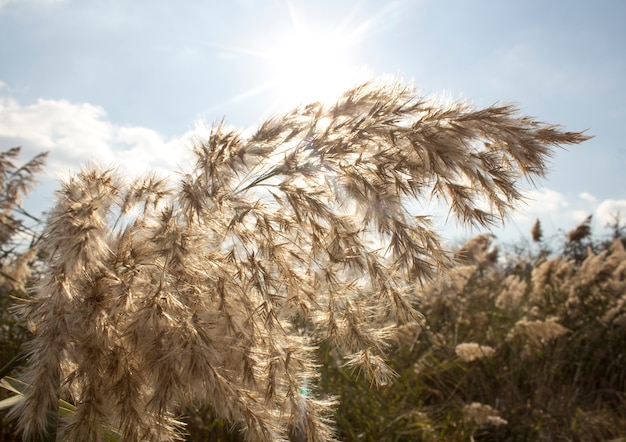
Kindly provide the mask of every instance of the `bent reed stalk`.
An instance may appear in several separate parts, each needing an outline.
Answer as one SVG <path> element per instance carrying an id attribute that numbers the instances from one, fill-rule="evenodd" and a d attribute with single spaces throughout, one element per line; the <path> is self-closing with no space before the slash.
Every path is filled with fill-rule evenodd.
<path id="1" fill-rule="evenodd" d="M 309 440 L 331 440 L 334 434 L 328 416 L 334 400 L 315 397 L 316 361 L 313 352 L 321 341 L 330 342 L 349 365 L 367 374 L 374 384 L 385 384 L 394 374 L 384 361 L 387 340 L 394 326 L 419 320 L 411 288 L 443 271 L 451 261 L 427 215 L 416 215 L 411 202 L 433 197 L 446 201 L 453 215 L 464 223 L 487 226 L 506 217 L 521 197 L 519 180 L 532 182 L 546 172 L 545 162 L 555 146 L 580 143 L 589 137 L 518 116 L 516 107 L 507 105 L 477 109 L 460 102 L 442 105 L 416 95 L 415 89 L 398 84 L 377 85 L 369 83 L 346 92 L 332 105 L 313 103 L 264 122 L 251 137 L 218 124 L 205 142 L 195 145 L 196 165 L 175 183 L 150 175 L 128 182 L 115 171 L 89 167 L 62 184 L 41 243 L 48 268 L 29 302 L 18 309 L 35 336 L 28 346 L 29 363 L 21 378 L 31 387 L 12 412 L 26 438 L 44 432 L 61 396 L 76 404 L 76 414 L 59 422 L 58 436 L 70 440 L 99 440 L 104 428 L 116 427 L 124 440 L 173 440 L 180 436 L 177 415 L 184 404 L 200 401 L 211 402 L 218 417 L 239 424 L 249 440 L 283 440 L 292 430 Z"/>

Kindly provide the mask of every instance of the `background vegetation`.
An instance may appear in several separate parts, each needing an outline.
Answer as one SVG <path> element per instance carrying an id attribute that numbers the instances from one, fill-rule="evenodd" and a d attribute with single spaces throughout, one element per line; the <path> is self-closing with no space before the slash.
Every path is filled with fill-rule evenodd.
<path id="1" fill-rule="evenodd" d="M 614 224 L 612 238 L 591 237 L 587 221 L 560 239 L 560 246 L 550 251 L 544 241 L 516 247 L 515 253 L 502 261 L 495 260 L 497 250 L 489 248 L 490 236 L 478 236 L 461 249 L 466 259 L 457 265 L 448 278 L 418 290 L 420 301 L 417 307 L 425 316 L 424 326 L 406 326 L 396 336 L 390 358 L 392 366 L 399 375 L 394 383 L 379 389 L 370 389 L 367 381 L 346 371 L 327 353 L 323 386 L 340 396 L 337 416 L 341 437 L 347 440 L 436 440 L 603 441 L 626 437 L 625 381 L 626 377 L 626 261 L 624 229 Z"/>
<path id="2" fill-rule="evenodd" d="M 46 154 L 41 154 L 22 165 L 19 164 L 20 148 L 13 148 L 0 154 L 0 367 L 4 367 L 0 373 L 0 379 L 14 370 L 22 361 L 20 356 L 23 344 L 29 337 L 26 325 L 13 314 L 10 307 L 15 304 L 16 299 L 25 299 L 31 279 L 37 274 L 40 262 L 37 255 L 37 245 L 41 231 L 41 221 L 21 209 L 21 201 L 35 183 L 36 175 L 40 173 L 45 161 Z M 0 415 L 0 440 L 13 440 L 13 425 L 6 419 L 6 412 Z M 0 400 L 9 397 L 9 391 L 0 387 Z"/>

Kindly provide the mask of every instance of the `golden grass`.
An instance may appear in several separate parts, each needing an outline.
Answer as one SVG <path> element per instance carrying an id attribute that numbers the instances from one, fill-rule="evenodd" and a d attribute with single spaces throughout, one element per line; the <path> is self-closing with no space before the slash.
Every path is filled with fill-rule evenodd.
<path id="1" fill-rule="evenodd" d="M 22 380 L 32 386 L 13 411 L 26 438 L 44 432 L 61 396 L 77 406 L 74 415 L 59 420 L 58 437 L 70 440 L 98 440 L 104 428 L 117 427 L 124 440 L 173 440 L 179 436 L 178 414 L 185 404 L 210 401 L 218 418 L 238 423 L 249 440 L 282 440 L 292 430 L 306 435 L 307 440 L 328 440 L 334 437 L 329 417 L 334 401 L 304 387 L 315 385 L 318 374 L 315 349 L 323 342 L 331 346 L 343 362 L 367 374 L 374 384 L 386 384 L 394 374 L 384 360 L 392 327 L 421 320 L 415 306 L 414 285 L 432 280 L 453 262 L 424 214 L 413 214 L 410 201 L 433 197 L 447 201 L 452 215 L 464 223 L 487 226 L 507 216 L 521 198 L 520 179 L 532 182 L 546 172 L 545 162 L 555 146 L 580 143 L 589 137 L 517 115 L 517 108 L 507 105 L 476 109 L 464 103 L 439 104 L 416 95 L 413 89 L 397 84 L 384 85 L 366 84 L 348 91 L 333 105 L 313 103 L 262 123 L 250 138 L 216 125 L 208 139 L 195 146 L 196 164 L 192 170 L 181 172 L 177 184 L 151 175 L 131 181 L 112 171 L 89 167 L 64 183 L 48 219 L 41 246 L 47 267 L 31 299 L 19 309 L 33 334 Z"/>

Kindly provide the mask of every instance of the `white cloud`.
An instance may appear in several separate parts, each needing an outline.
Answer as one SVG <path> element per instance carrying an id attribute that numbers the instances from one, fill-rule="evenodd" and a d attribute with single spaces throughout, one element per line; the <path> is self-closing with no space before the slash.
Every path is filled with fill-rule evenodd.
<path id="1" fill-rule="evenodd" d="M 26 156 L 45 151 L 50 151 L 47 170 L 49 176 L 56 177 L 76 170 L 87 162 L 96 162 L 106 167 L 114 164 L 121 170 L 134 175 L 150 170 L 162 171 L 176 169 L 185 158 L 190 139 L 196 134 L 205 130 L 200 124 L 179 137 L 166 140 L 157 132 L 149 128 L 120 126 L 113 124 L 108 118 L 106 111 L 101 107 L 86 103 L 72 103 L 65 100 L 51 100 L 39 99 L 34 104 L 23 105 L 13 99 L 0 97 L 0 140 L 7 148 L 17 145 L 23 146 Z"/>
<path id="2" fill-rule="evenodd" d="M 526 192 L 525 191 L 526 207 L 522 209 L 519 216 L 523 219 L 534 218 L 543 214 L 553 213 L 557 213 L 562 211 L 569 206 L 569 203 L 564 195 L 554 190 L 546 188 L 541 189 L 533 189 Z"/>
<path id="3" fill-rule="evenodd" d="M 588 202 L 595 203 L 597 200 L 597 198 L 591 194 L 587 192 L 583 192 L 579 194 L 579 198 Z"/>
<path id="4" fill-rule="evenodd" d="M 594 215 L 596 220 L 602 227 L 606 226 L 609 222 L 613 222 L 615 220 L 615 216 L 618 216 L 622 223 L 626 220 L 626 200 L 618 200 L 608 199 L 601 202 L 596 209 Z"/>
<path id="5" fill-rule="evenodd" d="M 73 104 L 64 100 L 48 100 L 40 99 L 34 104 L 23 106 L 13 99 L 5 99 L 0 101 L 0 136 L 21 139 L 43 150 L 51 150 L 68 158 L 80 158 L 86 149 L 98 155 L 107 150 L 111 134 L 111 124 L 103 119 L 106 115 L 104 109 L 88 104 Z"/>
<path id="6" fill-rule="evenodd" d="M 619 217 L 623 223 L 626 218 L 626 199 L 609 199 L 601 200 L 588 192 L 582 192 L 576 197 L 569 198 L 563 194 L 551 189 L 542 188 L 528 191 L 526 195 L 528 199 L 526 207 L 521 207 L 511 223 L 507 223 L 504 229 L 497 230 L 496 234 L 500 237 L 514 238 L 518 236 L 528 237 L 532 225 L 537 218 L 541 221 L 545 236 L 560 235 L 573 228 L 590 215 L 592 216 L 594 234 L 602 234 L 608 223 L 615 222 L 615 216 Z"/>
<path id="7" fill-rule="evenodd" d="M 594 212 L 596 204 L 592 201 L 593 197 L 587 193 L 585 197 L 578 195 L 578 197 L 569 197 L 553 189 L 545 188 L 527 190 L 524 194 L 526 198 L 526 204 L 518 207 L 518 211 L 514 216 L 511 222 L 507 223 L 503 229 L 495 229 L 494 233 L 501 239 L 514 241 L 521 237 L 529 239 L 531 228 L 536 219 L 540 220 L 545 238 L 561 235 L 565 231 L 576 226 L 590 214 Z"/>

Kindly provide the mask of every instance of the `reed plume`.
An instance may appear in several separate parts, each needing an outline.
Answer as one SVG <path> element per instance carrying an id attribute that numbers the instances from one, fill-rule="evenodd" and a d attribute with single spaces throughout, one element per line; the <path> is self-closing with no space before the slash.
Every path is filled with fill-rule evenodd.
<path id="1" fill-rule="evenodd" d="M 332 426 L 327 417 L 334 400 L 316 397 L 316 347 L 328 341 L 347 364 L 365 373 L 377 384 L 388 382 L 394 373 L 384 362 L 391 327 L 416 321 L 412 286 L 433 278 L 452 262 L 427 214 L 419 213 L 419 202 L 427 198 L 444 199 L 452 215 L 464 223 L 486 227 L 505 218 L 521 198 L 519 182 L 543 177 L 552 147 L 582 142 L 589 137 L 517 115 L 517 108 L 507 105 L 476 109 L 464 103 L 440 104 L 418 96 L 414 89 L 397 84 L 383 85 L 365 84 L 350 90 L 331 105 L 313 103 L 264 122 L 251 137 L 217 124 L 208 139 L 195 145 L 195 168 L 180 173 L 178 183 L 151 175 L 128 181 L 115 171 L 90 167 L 65 182 L 49 215 L 42 243 L 47 269 L 30 301 L 19 309 L 34 334 L 28 348 L 29 363 L 22 377 L 31 387 L 13 411 L 26 438 L 46 431 L 49 412 L 55 412 L 60 396 L 76 404 L 76 413 L 59 421 L 59 435 L 69 440 L 99 440 L 104 429 L 116 428 L 124 440 L 174 440 L 179 434 L 181 406 L 198 401 L 211 402 L 218 417 L 239 424 L 249 440 L 282 440 L 290 430 L 311 440 L 332 440 Z"/>

